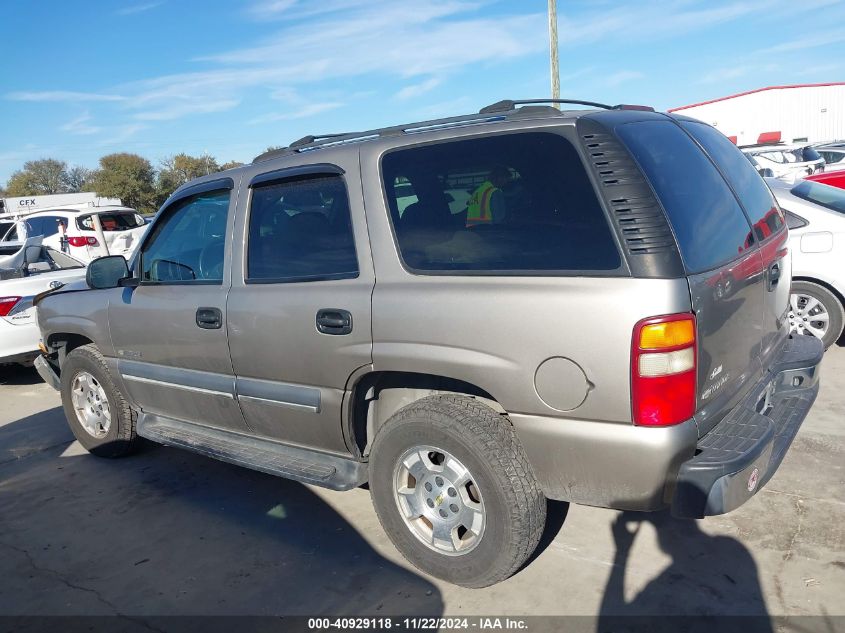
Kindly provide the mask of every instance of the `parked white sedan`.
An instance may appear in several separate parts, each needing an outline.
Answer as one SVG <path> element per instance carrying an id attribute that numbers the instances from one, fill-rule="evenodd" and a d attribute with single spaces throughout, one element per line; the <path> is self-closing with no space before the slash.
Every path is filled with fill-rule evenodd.
<path id="1" fill-rule="evenodd" d="M 66 254 L 30 241 L 28 245 L 19 244 L 17 253 L 6 253 L 3 258 L 3 266 L 0 270 L 0 364 L 20 363 L 29 364 L 37 357 L 40 334 L 32 301 L 34 296 L 51 288 L 85 279 L 86 270 L 84 263 Z M 9 250 L 15 247 L 9 244 L 5 249 Z"/>
<path id="2" fill-rule="evenodd" d="M 792 256 L 793 279 L 789 318 L 792 332 L 816 336 L 828 347 L 841 337 L 845 320 L 845 203 L 845 190 L 806 180 L 794 184 L 773 178 L 765 178 L 785 214 L 790 231 L 789 246 Z"/>

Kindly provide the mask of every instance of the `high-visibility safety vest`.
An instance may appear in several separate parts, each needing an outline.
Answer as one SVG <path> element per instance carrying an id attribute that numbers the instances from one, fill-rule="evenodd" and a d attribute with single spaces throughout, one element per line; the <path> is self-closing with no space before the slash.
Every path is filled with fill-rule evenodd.
<path id="1" fill-rule="evenodd" d="M 476 189 L 468 200 L 467 210 L 466 227 L 482 224 L 488 224 L 493 221 L 491 203 L 493 194 L 499 189 L 490 182 L 486 181 Z"/>

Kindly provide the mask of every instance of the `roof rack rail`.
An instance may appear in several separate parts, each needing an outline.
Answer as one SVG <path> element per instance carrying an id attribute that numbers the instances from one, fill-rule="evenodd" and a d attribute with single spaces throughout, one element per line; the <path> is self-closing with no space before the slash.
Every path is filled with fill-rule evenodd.
<path id="1" fill-rule="evenodd" d="M 311 135 L 305 136 L 291 143 L 288 148 L 292 149 L 302 147 L 313 144 L 317 140 L 331 139 L 343 136 L 346 134 L 344 133 L 327 133 L 329 134 Z"/>
<path id="2" fill-rule="evenodd" d="M 569 104 L 589 106 L 609 110 L 631 110 L 654 111 L 651 106 L 625 104 L 611 105 L 591 101 L 568 99 L 544 99 L 510 100 L 503 100 L 484 107 L 478 112 L 481 114 L 488 114 L 512 111 L 519 105 L 550 104 Z"/>
<path id="3" fill-rule="evenodd" d="M 476 124 L 497 121 L 504 119 L 503 115 L 483 116 L 473 114 L 450 117 L 356 132 L 309 135 L 295 141 L 288 146 L 268 151 L 254 158 L 253 163 L 298 152 L 308 151 L 314 149 L 379 137 L 434 130 L 434 129 Z"/>

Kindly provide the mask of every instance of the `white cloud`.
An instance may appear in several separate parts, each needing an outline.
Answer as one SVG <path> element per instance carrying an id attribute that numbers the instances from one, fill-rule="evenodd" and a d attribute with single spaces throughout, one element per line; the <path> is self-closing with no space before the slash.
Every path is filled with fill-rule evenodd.
<path id="1" fill-rule="evenodd" d="M 160 108 L 136 113 L 133 117 L 138 120 L 149 121 L 160 121 L 177 119 L 187 115 L 203 114 L 231 110 L 239 104 L 241 100 L 235 99 L 208 100 L 192 99 L 184 102 L 176 102 L 168 104 Z"/>
<path id="2" fill-rule="evenodd" d="M 623 83 L 643 78 L 646 76 L 641 72 L 637 71 L 623 70 L 610 75 L 605 78 L 604 83 L 609 86 L 617 86 Z"/>
<path id="3" fill-rule="evenodd" d="M 126 97 L 115 94 L 106 94 L 90 92 L 60 91 L 18 91 L 16 92 L 7 93 L 6 98 L 10 100 L 18 101 L 37 102 L 74 102 L 97 101 L 106 101 L 110 102 L 119 101 L 125 101 Z"/>
<path id="4" fill-rule="evenodd" d="M 265 123 L 283 120 L 289 120 L 306 118 L 341 107 L 344 104 L 336 102 L 328 102 L 324 103 L 316 103 L 306 105 L 296 110 L 287 112 L 272 113 L 258 117 L 250 121 L 251 124 Z"/>
<path id="5" fill-rule="evenodd" d="M 149 128 L 149 124 L 139 123 L 131 123 L 126 125 L 112 127 L 105 130 L 99 141 L 94 144 L 99 148 L 106 148 L 125 149 L 128 142 L 135 146 L 147 146 L 152 145 L 147 142 L 131 141 L 135 137 L 142 131 Z"/>
<path id="6" fill-rule="evenodd" d="M 256 3 L 249 7 L 248 13 L 259 18 L 265 18 L 273 16 L 286 12 L 298 4 L 298 0 L 265 0 Z"/>
<path id="7" fill-rule="evenodd" d="M 771 54 L 797 51 L 802 50 L 835 44 L 845 41 L 845 30 L 839 29 L 839 30 L 820 33 L 816 33 L 809 37 L 793 39 L 774 46 L 755 51 L 755 54 L 767 55 Z"/>
<path id="8" fill-rule="evenodd" d="M 88 135 L 95 134 L 101 131 L 101 127 L 90 125 L 88 122 L 93 118 L 87 112 L 59 127 L 60 129 L 74 135 Z"/>
<path id="9" fill-rule="evenodd" d="M 419 83 L 410 85 L 403 88 L 396 93 L 395 98 L 399 100 L 405 100 L 418 97 L 432 90 L 442 82 L 439 78 L 431 78 Z"/>
<path id="10" fill-rule="evenodd" d="M 125 7 L 116 11 L 115 14 L 124 16 L 128 15 L 132 15 L 148 11 L 164 4 L 163 0 L 162 1 L 133 5 Z"/>

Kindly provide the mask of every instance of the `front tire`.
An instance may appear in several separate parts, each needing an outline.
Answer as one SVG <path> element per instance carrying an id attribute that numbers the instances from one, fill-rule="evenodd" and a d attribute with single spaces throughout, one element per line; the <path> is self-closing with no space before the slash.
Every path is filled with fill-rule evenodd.
<path id="1" fill-rule="evenodd" d="M 812 282 L 804 281 L 794 281 L 791 288 L 790 305 L 788 314 L 791 334 L 811 335 L 821 339 L 826 350 L 835 343 L 842 334 L 845 321 L 842 304 L 836 295 L 823 286 Z"/>
<path id="2" fill-rule="evenodd" d="M 384 424 L 376 436 L 370 456 L 370 486 L 373 502 L 381 524 L 390 539 L 407 560 L 424 572 L 452 583 L 468 587 L 485 587 L 506 579 L 518 570 L 535 550 L 545 526 L 546 502 L 513 427 L 507 419 L 473 398 L 455 395 L 437 395 L 424 398 L 401 409 Z"/>
<path id="3" fill-rule="evenodd" d="M 102 457 L 114 458 L 129 454 L 135 449 L 139 441 L 135 430 L 136 416 L 113 381 L 103 356 L 94 345 L 85 345 L 72 350 L 67 356 L 61 368 L 61 394 L 64 411 L 73 434 L 83 447 L 93 454 Z"/>

